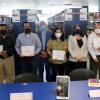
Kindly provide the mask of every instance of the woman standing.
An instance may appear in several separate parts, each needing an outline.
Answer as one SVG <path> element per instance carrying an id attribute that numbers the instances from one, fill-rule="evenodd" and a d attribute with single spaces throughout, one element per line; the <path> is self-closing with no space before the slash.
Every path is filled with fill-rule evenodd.
<path id="1" fill-rule="evenodd" d="M 50 56 L 49 60 L 49 64 L 51 68 L 51 74 L 52 72 L 51 81 L 55 81 L 56 80 L 56 76 L 59 75 L 64 75 L 64 68 L 66 65 L 67 57 L 66 59 L 67 47 L 67 42 L 65 38 L 64 39 L 64 34 L 62 28 L 58 28 L 58 26 L 53 32 L 53 34 L 51 38 L 48 42 L 47 45 L 47 49 L 48 53 Z"/>
<path id="2" fill-rule="evenodd" d="M 87 39 L 85 35 L 83 33 L 79 25 L 77 25 L 74 27 L 73 34 L 69 36 L 68 40 L 68 44 L 69 56 L 69 62 L 70 72 L 75 69 L 80 68 L 86 68 L 86 65 L 88 57 L 87 41 Z"/>

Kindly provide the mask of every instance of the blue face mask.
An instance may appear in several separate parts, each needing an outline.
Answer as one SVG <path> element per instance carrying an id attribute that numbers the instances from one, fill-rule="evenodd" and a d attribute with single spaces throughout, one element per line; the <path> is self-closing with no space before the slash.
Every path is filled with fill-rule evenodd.
<path id="1" fill-rule="evenodd" d="M 46 31 L 46 29 L 47 29 L 45 25 L 41 25 L 40 27 L 40 31 Z"/>

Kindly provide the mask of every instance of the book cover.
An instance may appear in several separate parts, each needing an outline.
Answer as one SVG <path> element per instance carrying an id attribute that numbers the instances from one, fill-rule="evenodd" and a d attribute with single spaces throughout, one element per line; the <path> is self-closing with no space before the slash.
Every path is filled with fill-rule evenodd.
<path id="1" fill-rule="evenodd" d="M 57 94 L 56 99 L 69 99 L 69 95 L 70 85 L 70 80 L 69 76 L 57 76 L 56 79 L 57 91 L 56 89 Z"/>

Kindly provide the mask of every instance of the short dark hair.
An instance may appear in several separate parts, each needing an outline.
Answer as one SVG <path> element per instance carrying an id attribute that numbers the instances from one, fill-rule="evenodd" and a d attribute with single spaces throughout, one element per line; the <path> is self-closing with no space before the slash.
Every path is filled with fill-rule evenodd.
<path id="1" fill-rule="evenodd" d="M 41 21 L 40 24 L 41 25 L 46 25 L 46 22 L 45 21 Z"/>
<path id="2" fill-rule="evenodd" d="M 6 29 L 8 27 L 7 24 L 0 24 L 0 26 L 6 26 Z"/>
<path id="3" fill-rule="evenodd" d="M 94 22 L 93 25 L 94 30 L 96 28 L 96 24 L 100 24 L 100 22 Z"/>
<path id="4" fill-rule="evenodd" d="M 79 28 L 80 32 L 80 36 L 83 37 L 84 37 L 84 34 L 80 24 L 76 24 L 73 29 L 73 33 L 72 34 L 73 36 L 77 34 L 76 31 L 76 30 L 77 25 L 80 29 Z"/>
<path id="5" fill-rule="evenodd" d="M 77 26 L 81 29 L 81 28 L 80 24 L 75 24 L 73 28 L 73 30 L 75 30 Z"/>
<path id="6" fill-rule="evenodd" d="M 24 27 L 24 24 L 29 23 L 31 28 L 31 24 L 27 21 L 26 21 L 22 23 L 22 27 Z"/>
<path id="7" fill-rule="evenodd" d="M 57 27 L 57 29 L 56 27 L 53 31 L 53 33 L 51 37 L 52 40 L 56 40 L 57 39 L 55 35 L 56 30 L 61 30 L 62 34 L 60 38 L 61 41 L 64 41 L 65 38 L 64 33 L 62 29 L 62 28 Z"/>
<path id="8" fill-rule="evenodd" d="M 80 32 L 80 36 L 83 37 L 84 37 L 83 31 L 80 29 L 79 28 Z M 74 29 L 72 34 L 73 36 L 77 34 L 75 29 Z"/>

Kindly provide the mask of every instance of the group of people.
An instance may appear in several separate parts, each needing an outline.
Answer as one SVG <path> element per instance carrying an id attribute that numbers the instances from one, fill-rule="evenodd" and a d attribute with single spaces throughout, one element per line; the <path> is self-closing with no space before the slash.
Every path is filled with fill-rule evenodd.
<path id="1" fill-rule="evenodd" d="M 29 22 L 25 22 L 22 24 L 23 32 L 23 33 L 18 34 L 16 41 L 15 42 L 13 38 L 7 31 L 7 25 L 5 24 L 0 25 L 0 82 L 3 82 L 4 79 L 6 79 L 6 82 L 13 82 L 14 80 L 15 75 L 14 58 L 14 50 L 16 51 L 19 57 L 21 64 L 20 62 L 20 67 L 21 73 L 31 73 L 40 75 L 42 78 L 43 80 L 43 76 L 44 68 L 46 69 L 46 77 L 47 81 L 56 81 L 56 76 L 59 75 L 69 75 L 70 72 L 75 69 L 80 68 L 86 68 L 87 66 L 87 61 L 89 58 L 90 57 L 90 69 L 97 73 L 97 70 L 100 69 L 100 23 L 95 23 L 94 30 L 94 32 L 92 33 L 87 37 L 83 32 L 80 25 L 78 24 L 74 27 L 73 32 L 68 38 L 68 39 L 65 38 L 65 34 L 62 28 L 61 27 L 57 27 L 51 32 L 52 31 L 49 32 L 46 24 L 43 20 L 41 23 L 40 21 L 39 31 L 36 32 L 38 33 L 32 33 L 31 29 L 31 25 Z"/>

